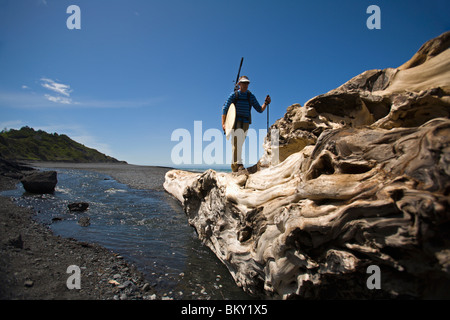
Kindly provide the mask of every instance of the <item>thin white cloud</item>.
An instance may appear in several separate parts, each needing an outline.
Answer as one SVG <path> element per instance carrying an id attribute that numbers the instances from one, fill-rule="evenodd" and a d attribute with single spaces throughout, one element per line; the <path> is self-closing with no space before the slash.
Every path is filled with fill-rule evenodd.
<path id="1" fill-rule="evenodd" d="M 37 94 L 33 92 L 8 92 L 0 91 L 0 107 L 21 108 L 37 108 L 49 106 L 49 103 L 45 97 Z"/>
<path id="2" fill-rule="evenodd" d="M 32 108 L 51 108 L 55 107 L 62 108 L 100 108 L 111 109 L 152 107 L 160 104 L 166 100 L 167 96 L 152 97 L 140 99 L 123 99 L 119 100 L 99 99 L 92 99 L 88 97 L 83 98 L 78 96 L 75 101 L 71 96 L 72 90 L 70 85 L 45 77 L 39 79 L 41 87 L 51 92 L 39 92 L 25 85 L 21 86 L 21 91 L 10 92 L 4 91 L 0 91 L 0 107 L 21 108 L 29 109 Z"/>
<path id="3" fill-rule="evenodd" d="M 72 104 L 72 99 L 64 97 L 58 97 L 52 96 L 48 94 L 43 95 L 45 96 L 47 100 L 57 103 L 66 104 Z"/>
<path id="4" fill-rule="evenodd" d="M 168 98 L 163 96 L 159 97 L 141 99 L 108 100 L 96 99 L 77 99 L 75 102 L 72 98 L 56 94 L 50 94 L 46 93 L 42 94 L 35 92 L 30 89 L 12 92 L 0 91 L 0 107 L 18 108 L 23 109 L 46 108 L 75 108 L 100 108 L 111 109 L 152 107 L 160 104 Z"/>
<path id="5" fill-rule="evenodd" d="M 64 95 L 65 96 L 70 97 L 70 93 L 73 91 L 70 88 L 70 86 L 65 84 L 59 83 L 51 79 L 47 78 L 41 78 L 41 86 L 52 91 L 58 94 Z"/>
<path id="6" fill-rule="evenodd" d="M 148 107 L 156 105 L 161 102 L 165 100 L 165 98 L 161 97 L 159 98 L 152 98 L 137 100 L 139 99 L 131 100 L 83 100 L 77 103 L 80 107 L 97 108 L 131 108 Z"/>

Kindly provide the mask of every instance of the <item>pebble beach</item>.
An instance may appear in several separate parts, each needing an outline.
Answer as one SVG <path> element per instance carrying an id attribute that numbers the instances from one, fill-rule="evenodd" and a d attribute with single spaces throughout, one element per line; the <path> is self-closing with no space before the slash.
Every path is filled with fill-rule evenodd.
<path id="1" fill-rule="evenodd" d="M 19 207 L 6 197 L 0 196 L 0 299 L 5 300 L 153 300 L 161 299 L 137 268 L 118 254 L 98 245 L 53 235 L 49 228 L 32 220 L 33 212 L 28 208 Z M 154 188 L 163 183 L 150 178 L 158 175 L 150 174 L 155 170 L 169 170 L 165 168 L 140 167 L 136 166 L 135 170 L 125 170 L 130 165 L 122 164 L 31 163 L 30 166 L 43 168 L 50 167 L 73 168 L 91 170 L 107 174 L 136 188 Z M 66 271 L 70 265 L 80 266 L 81 275 L 81 289 L 68 289 L 67 281 L 71 274 Z M 0 175 L 0 191 L 14 189 L 20 180 Z"/>
<path id="2" fill-rule="evenodd" d="M 0 172 L 0 191 L 5 191 L 0 196 L 0 242 L 1 246 L 0 259 L 0 299 L 41 300 L 180 300 L 253 299 L 235 285 L 228 271 L 207 248 L 202 245 L 187 222 L 183 212 L 174 199 L 163 190 L 164 174 L 172 168 L 109 163 L 77 163 L 36 162 L 25 164 L 37 170 L 59 170 L 56 193 L 47 197 L 32 197 L 22 194 L 23 187 L 19 182 L 20 172 Z M 86 214 L 81 213 L 77 216 L 56 208 L 57 215 L 52 219 L 46 209 L 53 210 L 53 207 L 37 207 L 27 199 L 43 203 L 63 197 L 61 193 L 67 192 L 67 180 L 86 175 L 95 179 L 90 183 L 112 185 L 114 180 L 123 185 L 126 190 L 108 189 L 106 193 L 116 199 L 129 193 L 144 192 L 144 196 L 159 195 L 168 202 L 169 211 L 156 216 L 156 224 L 160 220 L 164 225 L 156 225 L 157 229 L 165 230 L 161 239 L 161 232 L 154 229 L 152 212 L 158 212 L 157 204 L 134 211 L 139 217 L 136 226 L 128 236 L 120 225 L 133 223 L 118 212 L 121 222 L 115 228 L 113 239 L 107 230 L 98 232 L 98 215 L 110 216 L 96 210 L 101 203 L 92 203 Z M 70 275 L 67 270 L 72 264 L 81 268 L 81 290 L 68 289 L 66 282 Z M 62 225 L 96 235 L 97 239 L 60 232 Z M 76 197 L 85 192 L 88 183 L 90 191 L 94 186 L 83 180 L 81 189 L 69 191 Z M 82 219 L 87 219 L 87 225 L 80 227 Z M 149 212 L 142 216 L 137 211 L 143 210 Z M 70 186 L 75 187 L 80 181 L 76 180 Z M 73 172 L 81 172 L 72 177 Z M 133 208 L 138 203 L 130 203 Z M 160 244 L 153 248 L 153 243 Z M 128 216 L 131 212 L 123 212 Z"/>

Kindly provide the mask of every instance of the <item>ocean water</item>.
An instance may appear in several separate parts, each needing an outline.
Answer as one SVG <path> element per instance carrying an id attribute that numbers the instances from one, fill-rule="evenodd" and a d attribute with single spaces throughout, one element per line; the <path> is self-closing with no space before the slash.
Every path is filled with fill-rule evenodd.
<path id="1" fill-rule="evenodd" d="M 188 225 L 187 219 L 179 203 L 163 190 L 137 190 L 120 183 L 106 175 L 88 171 L 64 169 L 55 169 L 58 173 L 58 183 L 54 194 L 38 195 L 26 193 L 21 184 L 17 184 L 17 189 L 1 192 L 3 196 L 11 197 L 18 205 L 30 207 L 34 210 L 36 220 L 50 227 L 54 234 L 92 243 L 97 243 L 119 254 L 137 266 L 143 272 L 149 283 L 154 284 L 158 293 L 176 299 L 252 299 L 237 286 L 226 268 L 211 251 L 198 240 L 194 229 Z M 89 209 L 84 212 L 70 212 L 67 207 L 70 202 L 89 202 Z M 90 225 L 86 227 L 79 226 L 78 221 L 81 217 L 90 217 Z"/>
<path id="2" fill-rule="evenodd" d="M 183 166 L 175 167 L 175 169 L 185 170 L 195 172 L 203 172 L 209 169 L 212 169 L 218 172 L 225 172 L 227 173 L 232 172 L 231 167 L 232 166 L 225 166 L 227 167 L 221 166 L 217 166 L 203 167 L 197 166 L 191 165 L 193 166 Z"/>

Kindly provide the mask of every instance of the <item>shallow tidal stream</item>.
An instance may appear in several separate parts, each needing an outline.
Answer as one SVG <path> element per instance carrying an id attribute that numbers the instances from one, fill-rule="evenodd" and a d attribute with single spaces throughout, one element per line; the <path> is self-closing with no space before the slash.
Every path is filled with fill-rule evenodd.
<path id="1" fill-rule="evenodd" d="M 179 203 L 163 190 L 137 190 L 118 182 L 107 175 L 89 171 L 66 169 L 55 169 L 58 173 L 58 183 L 54 194 L 36 195 L 26 193 L 20 183 L 15 190 L 4 191 L 2 195 L 10 197 L 20 206 L 32 207 L 37 221 L 50 227 L 54 234 L 92 243 L 97 243 L 119 254 L 138 267 L 160 295 L 175 299 L 252 299 L 237 286 L 226 268 L 210 250 L 199 241 L 194 229 L 188 225 L 187 219 Z M 74 202 L 89 202 L 89 208 L 84 212 L 70 212 L 67 205 Z M 81 217 L 88 217 L 91 225 L 83 227 L 78 222 Z"/>

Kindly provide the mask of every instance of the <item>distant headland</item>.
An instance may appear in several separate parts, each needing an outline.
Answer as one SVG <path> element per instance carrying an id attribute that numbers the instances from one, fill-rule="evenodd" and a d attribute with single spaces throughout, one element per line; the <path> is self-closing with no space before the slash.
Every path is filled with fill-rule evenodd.
<path id="1" fill-rule="evenodd" d="M 104 154 L 94 149 L 85 146 L 73 140 L 64 134 L 48 133 L 42 130 L 36 130 L 27 126 L 17 130 L 13 129 L 0 131 L 0 158 L 11 160 L 34 161 L 50 161 L 65 162 L 88 163 L 127 163 L 124 161 L 120 161 L 110 156 Z"/>

